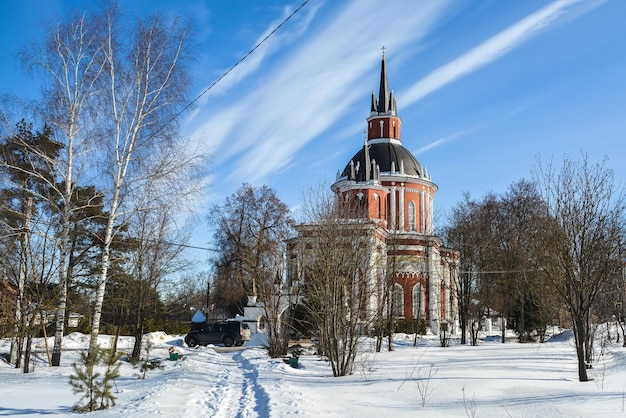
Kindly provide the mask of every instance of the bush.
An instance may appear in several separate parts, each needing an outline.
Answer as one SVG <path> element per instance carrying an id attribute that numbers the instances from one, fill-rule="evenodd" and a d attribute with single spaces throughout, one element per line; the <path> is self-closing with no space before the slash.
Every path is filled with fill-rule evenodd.
<path id="1" fill-rule="evenodd" d="M 401 319 L 397 321 L 395 328 L 395 333 L 401 333 L 412 334 L 416 333 L 420 335 L 425 335 L 427 331 L 426 322 L 423 317 L 418 319 Z"/>
<path id="2" fill-rule="evenodd" d="M 315 331 L 312 326 L 309 317 L 307 307 L 301 304 L 297 304 L 295 308 L 293 315 L 293 331 L 296 335 L 301 336 L 304 338 L 310 338 L 315 335 Z"/>

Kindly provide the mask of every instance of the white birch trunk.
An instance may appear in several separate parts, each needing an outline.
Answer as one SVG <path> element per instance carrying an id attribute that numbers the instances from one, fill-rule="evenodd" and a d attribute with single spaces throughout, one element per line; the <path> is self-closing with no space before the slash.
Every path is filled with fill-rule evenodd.
<path id="1" fill-rule="evenodd" d="M 20 242 L 20 261 L 18 279 L 18 284 L 14 314 L 13 334 L 11 339 L 10 358 L 10 363 L 19 369 L 23 340 L 23 304 L 24 293 L 27 271 L 27 256 L 30 239 L 30 220 L 32 215 L 33 201 L 33 197 L 28 197 L 26 202 L 25 217 L 23 228 L 24 232 Z"/>
<path id="2" fill-rule="evenodd" d="M 110 246 L 112 241 L 114 225 L 117 215 L 117 209 L 119 201 L 119 189 L 121 186 L 121 181 L 115 191 L 112 202 L 109 216 L 105 233 L 101 265 L 101 271 L 99 279 L 93 313 L 90 338 L 89 351 L 92 352 L 97 348 L 97 343 L 105 291 L 108 277 L 108 271 L 110 260 Z"/>

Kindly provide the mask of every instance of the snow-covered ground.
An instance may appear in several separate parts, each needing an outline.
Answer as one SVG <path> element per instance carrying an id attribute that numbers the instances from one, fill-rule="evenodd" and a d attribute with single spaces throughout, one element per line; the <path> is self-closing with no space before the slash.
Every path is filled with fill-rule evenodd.
<path id="1" fill-rule="evenodd" d="M 218 352 L 215 347 L 188 348 L 183 345 L 181 337 L 155 333 L 146 336 L 153 344 L 150 355 L 163 360 L 164 369 L 149 371 L 144 381 L 138 378 L 139 370 L 124 362 L 114 390 L 117 404 L 109 410 L 93 412 L 87 416 L 143 417 L 148 416 L 179 417 L 286 417 L 290 416 L 365 417 L 453 416 L 500 417 L 527 417 L 626 416 L 626 348 L 614 341 L 607 343 L 603 354 L 590 372 L 593 382 L 578 383 L 576 359 L 570 332 L 566 332 L 544 344 L 520 344 L 513 342 L 484 341 L 476 347 L 454 344 L 442 349 L 437 338 L 425 338 L 414 348 L 410 336 L 399 335 L 393 352 L 374 353 L 369 341 L 365 343 L 366 353 L 359 358 L 355 373 L 349 377 L 334 378 L 328 364 L 315 355 L 303 355 L 299 360 L 299 368 L 292 368 L 280 359 L 270 359 L 259 346 L 258 334 L 239 351 Z M 75 416 L 70 409 L 80 396 L 73 394 L 68 379 L 73 370 L 71 365 L 88 343 L 88 335 L 69 334 L 63 347 L 74 350 L 64 352 L 61 367 L 48 368 L 43 341 L 37 341 L 37 361 L 33 373 L 24 374 L 0 360 L 0 416 L 38 417 Z M 169 361 L 168 350 L 173 345 L 183 356 L 182 360 Z M 122 338 L 119 348 L 128 352 L 132 346 L 131 338 Z M 0 354 L 9 352 L 8 340 L 0 340 Z M 109 344 L 110 336 L 100 336 L 101 345 Z"/>

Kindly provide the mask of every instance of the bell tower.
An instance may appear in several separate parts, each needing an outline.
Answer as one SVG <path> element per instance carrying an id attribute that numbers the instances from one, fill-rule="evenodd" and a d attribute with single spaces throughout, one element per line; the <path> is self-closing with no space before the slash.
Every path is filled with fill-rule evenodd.
<path id="1" fill-rule="evenodd" d="M 401 143 L 401 120 L 397 113 L 396 99 L 392 91 L 389 91 L 387 78 L 386 63 L 383 46 L 383 53 L 381 65 L 381 69 L 380 84 L 378 98 L 374 97 L 376 93 L 372 92 L 370 116 L 367 118 L 368 128 L 368 133 L 367 138 L 369 144 L 371 141 L 384 142 L 388 142 L 395 140 Z"/>

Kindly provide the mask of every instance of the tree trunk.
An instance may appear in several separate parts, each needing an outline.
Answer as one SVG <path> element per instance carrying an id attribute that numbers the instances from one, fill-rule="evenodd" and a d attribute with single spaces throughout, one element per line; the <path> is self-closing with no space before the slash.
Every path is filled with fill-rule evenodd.
<path id="1" fill-rule="evenodd" d="M 138 296 L 136 302 L 132 316 L 133 328 L 132 332 L 135 338 L 131 357 L 134 361 L 138 361 L 141 356 L 142 340 L 145 329 L 144 324 L 144 296 L 143 281 L 139 280 Z"/>
<path id="2" fill-rule="evenodd" d="M 461 337 L 461 345 L 465 345 L 467 342 L 466 336 L 467 332 L 467 319 L 465 315 L 461 313 L 460 317 Z"/>
<path id="3" fill-rule="evenodd" d="M 102 254 L 101 269 L 94 306 L 90 336 L 89 353 L 95 352 L 97 347 L 97 343 L 103 304 L 108 275 L 108 271 L 110 259 L 110 248 L 113 237 L 113 231 L 114 225 L 117 215 L 117 209 L 119 202 L 119 197 L 121 185 L 121 181 L 116 184 L 113 198 L 105 232 Z"/>
<path id="4" fill-rule="evenodd" d="M 142 345 L 143 333 L 144 330 L 143 325 L 138 325 L 135 330 L 135 336 L 134 334 L 135 339 L 132 352 L 131 357 L 134 360 L 139 360 L 141 355 L 141 349 Z"/>
<path id="5" fill-rule="evenodd" d="M 576 350 L 577 354 L 578 362 L 578 373 L 580 382 L 588 382 L 587 367 L 585 355 L 585 346 L 586 340 L 585 323 L 584 319 L 578 314 L 574 314 L 574 326 Z"/>
<path id="6" fill-rule="evenodd" d="M 64 329 L 66 318 L 68 287 L 67 264 L 68 242 L 70 222 L 70 205 L 71 191 L 66 190 L 63 218 L 63 223 L 61 235 L 59 238 L 59 289 L 58 288 L 59 301 L 57 309 L 54 345 L 52 352 L 52 366 L 59 366 L 61 357 L 62 341 L 64 334 Z M 71 168 L 69 172 L 71 176 Z"/>
<path id="7" fill-rule="evenodd" d="M 30 370 L 29 365 L 30 361 L 30 357 L 32 350 L 32 333 L 28 331 L 28 334 L 26 338 L 26 344 L 24 352 L 24 356 L 23 373 L 29 373 Z"/>
<path id="8" fill-rule="evenodd" d="M 14 320 L 13 335 L 11 340 L 10 363 L 15 365 L 16 368 L 20 368 L 20 361 L 22 352 L 23 344 L 24 320 L 23 316 L 24 312 L 23 300 L 24 296 L 27 271 L 27 255 L 30 244 L 30 220 L 32 215 L 33 205 L 33 198 L 28 196 L 23 212 L 25 217 L 23 227 L 24 232 L 20 238 L 20 261 L 18 277 L 18 284 L 14 314 Z"/>
<path id="9" fill-rule="evenodd" d="M 89 352 L 94 352 L 97 347 L 97 339 L 98 341 L 100 323 L 106 285 L 109 259 L 108 248 L 105 249 L 106 254 L 103 255 L 102 268 L 99 280 L 94 307 L 91 327 L 89 348 Z"/>
<path id="10" fill-rule="evenodd" d="M 62 345 L 62 340 L 64 335 L 64 331 L 67 303 L 67 284 L 66 275 L 59 273 L 59 302 L 56 317 L 56 323 L 54 343 L 51 362 L 52 366 L 59 366 L 60 364 Z M 64 270 L 64 267 L 60 265 L 60 270 Z M 65 264 L 62 261 L 61 264 Z M 62 253 L 61 257 L 63 257 Z"/>

